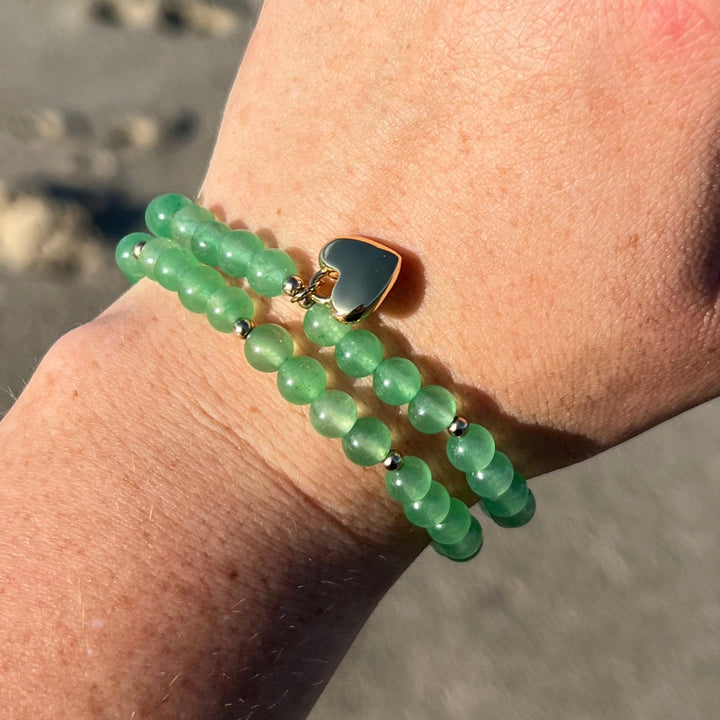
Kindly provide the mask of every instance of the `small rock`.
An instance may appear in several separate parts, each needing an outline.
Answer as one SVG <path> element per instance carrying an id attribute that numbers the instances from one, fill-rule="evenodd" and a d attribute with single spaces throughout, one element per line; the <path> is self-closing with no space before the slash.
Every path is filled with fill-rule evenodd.
<path id="1" fill-rule="evenodd" d="M 96 243 L 91 221 L 86 211 L 80 205 L 64 205 L 40 196 L 22 195 L 8 200 L 0 209 L 0 264 L 13 271 L 41 270 L 46 269 L 91 272 L 101 263 L 101 251 Z"/>
<path id="2" fill-rule="evenodd" d="M 230 35 L 238 29 L 239 22 L 237 16 L 231 9 L 198 0 L 178 0 L 168 3 L 168 7 L 176 13 L 185 27 L 198 33 L 215 37 L 224 37 Z"/>
<path id="3" fill-rule="evenodd" d="M 91 12 L 95 17 L 105 22 L 136 30 L 147 30 L 157 27 L 161 19 L 162 4 L 161 0 L 96 0 L 92 3 Z"/>
<path id="4" fill-rule="evenodd" d="M 137 115 L 128 117 L 111 131 L 110 144 L 115 147 L 122 148 L 129 148 L 139 150 L 147 150 L 156 147 L 160 139 L 160 124 L 150 117 Z"/>
<path id="5" fill-rule="evenodd" d="M 44 109 L 33 114 L 31 119 L 35 136 L 43 140 L 55 142 L 62 140 L 68 135 L 68 124 L 66 116 L 58 110 Z"/>

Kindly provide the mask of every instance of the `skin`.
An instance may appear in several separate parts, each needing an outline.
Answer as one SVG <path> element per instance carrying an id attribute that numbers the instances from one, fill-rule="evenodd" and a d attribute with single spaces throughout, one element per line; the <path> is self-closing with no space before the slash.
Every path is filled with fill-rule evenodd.
<path id="1" fill-rule="evenodd" d="M 460 3 L 266 4 L 234 86 L 201 196 L 204 204 L 235 226 L 248 226 L 296 257 L 306 277 L 323 242 L 340 234 L 368 235 L 398 248 L 407 259 L 401 285 L 369 326 L 381 328 L 389 350 L 416 358 L 427 381 L 452 386 L 469 417 L 481 417 L 523 473 L 531 476 L 591 455 L 719 393 L 717 164 L 720 54 L 720 10 L 714 1 L 694 3 L 630 0 L 624 3 Z M 313 434 L 302 408 L 289 406 L 274 392 L 272 377 L 257 374 L 240 359 L 239 339 L 214 333 L 161 288 L 143 280 L 95 321 L 59 340 L 0 427 L 2 482 L 0 505 L 0 703 L 15 718 L 303 718 L 377 601 L 426 543 L 385 495 L 380 473 L 348 466 L 338 445 Z M 298 336 L 299 310 L 279 300 L 259 308 L 260 320 L 281 321 Z M 418 450 L 418 438 L 396 429 L 395 444 L 406 452 Z M 442 442 L 422 448 L 431 463 L 441 462 Z M 447 478 L 452 492 L 469 499 L 460 479 Z"/>

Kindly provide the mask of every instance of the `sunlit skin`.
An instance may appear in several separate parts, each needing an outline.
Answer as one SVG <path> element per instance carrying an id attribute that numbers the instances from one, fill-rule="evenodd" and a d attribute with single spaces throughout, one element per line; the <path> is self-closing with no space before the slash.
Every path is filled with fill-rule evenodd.
<path id="1" fill-rule="evenodd" d="M 386 242 L 405 256 L 398 288 L 370 325 L 421 366 L 426 380 L 451 386 L 469 416 L 481 417 L 528 477 L 592 454 L 719 393 L 717 165 L 720 55 L 720 6 L 715 2 L 636 2 L 419 3 L 267 3 L 232 90 L 201 198 L 221 219 L 252 229 L 292 254 L 307 277 L 324 242 L 339 235 L 362 235 Z M 246 717 L 302 719 L 375 604 L 426 542 L 385 495 L 381 473 L 349 467 L 338 445 L 314 434 L 303 410 L 278 398 L 271 376 L 255 374 L 243 361 L 238 338 L 220 335 L 150 281 L 142 281 L 96 320 L 60 340 L 0 427 L 4 481 L 1 485 L 0 706 L 14 718 L 149 718 Z M 260 312 L 299 333 L 300 310 L 280 300 Z M 441 462 L 440 447 L 399 436 L 398 442 Z M 460 479 L 448 479 L 453 490 L 469 499 Z"/>

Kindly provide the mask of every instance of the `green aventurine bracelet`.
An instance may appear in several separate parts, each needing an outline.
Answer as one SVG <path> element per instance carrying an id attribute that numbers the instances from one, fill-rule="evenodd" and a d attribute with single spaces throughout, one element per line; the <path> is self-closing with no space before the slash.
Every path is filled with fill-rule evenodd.
<path id="1" fill-rule="evenodd" d="M 399 357 L 386 358 L 378 336 L 356 325 L 376 309 L 389 292 L 402 264 L 399 254 L 365 237 L 337 237 L 322 248 L 319 258 L 320 268 L 307 283 L 297 276 L 295 263 L 285 251 L 266 247 L 260 237 L 247 230 L 235 230 L 216 220 L 211 212 L 179 194 L 166 194 L 153 199 L 144 214 L 149 233 L 132 233 L 121 240 L 116 249 L 116 262 L 131 283 L 145 276 L 176 292 L 186 309 L 206 315 L 211 325 L 221 332 L 234 333 L 245 340 L 244 355 L 251 366 L 262 372 L 276 372 L 279 392 L 290 404 L 309 405 L 312 428 L 325 437 L 340 439 L 347 459 L 360 466 L 384 465 L 387 492 L 402 505 L 409 522 L 426 529 L 437 552 L 455 561 L 469 560 L 480 551 L 483 541 L 482 528 L 463 501 L 451 497 L 445 487 L 434 479 L 428 466 L 420 457 L 404 456 L 393 447 L 389 426 L 374 416 L 358 417 L 358 407 L 352 396 L 338 389 L 327 389 L 326 370 L 316 358 L 296 354 L 292 337 L 284 327 L 274 324 L 254 325 L 254 302 L 246 290 L 227 283 L 226 277 L 246 279 L 251 290 L 263 297 L 286 295 L 306 311 L 302 326 L 308 339 L 319 346 L 333 347 L 338 370 L 355 379 L 370 376 L 377 399 L 392 406 L 406 405 L 409 423 L 422 434 L 448 433 L 446 453 L 451 464 L 465 474 L 470 489 L 481 498 L 483 512 L 504 528 L 525 525 L 535 513 L 535 500 L 525 481 L 514 469 L 508 457 L 496 449 L 491 432 L 458 414 L 456 399 L 440 385 L 422 385 L 421 373 L 412 361 Z"/>

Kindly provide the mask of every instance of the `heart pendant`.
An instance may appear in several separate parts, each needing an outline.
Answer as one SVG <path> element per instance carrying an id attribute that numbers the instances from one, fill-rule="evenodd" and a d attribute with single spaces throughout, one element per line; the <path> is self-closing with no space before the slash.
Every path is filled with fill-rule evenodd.
<path id="1" fill-rule="evenodd" d="M 387 247 L 366 238 L 350 236 L 335 239 L 326 244 L 322 249 L 319 256 L 320 267 L 323 271 L 335 278 L 335 283 L 330 294 L 329 301 L 334 317 L 343 323 L 355 323 L 365 318 L 377 308 L 387 295 L 399 274 L 401 263 L 400 255 Z"/>

